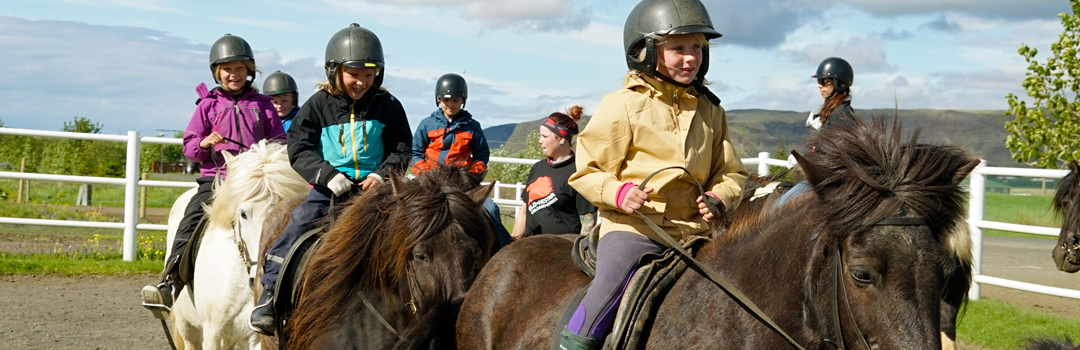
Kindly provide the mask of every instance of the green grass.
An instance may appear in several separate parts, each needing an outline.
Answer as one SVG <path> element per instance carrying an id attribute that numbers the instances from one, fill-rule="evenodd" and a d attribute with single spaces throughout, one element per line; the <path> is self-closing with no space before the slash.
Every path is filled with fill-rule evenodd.
<path id="1" fill-rule="evenodd" d="M 1025 344 L 1026 338 L 1047 336 L 1060 337 L 1065 334 L 1075 338 L 1080 335 L 1080 319 L 1070 319 L 1043 312 L 1028 310 L 995 300 L 983 299 L 976 301 L 968 302 L 965 312 L 957 326 L 958 340 L 993 349 L 1015 349 Z"/>
<path id="2" fill-rule="evenodd" d="M 48 274 L 71 275 L 129 275 L 151 273 L 159 273 L 162 269 L 163 259 L 142 259 L 131 262 L 122 261 L 122 255 L 118 253 L 108 254 L 102 257 L 75 257 L 53 254 L 12 255 L 0 252 L 0 275 L 21 274 L 31 274 L 35 275 Z"/>
<path id="3" fill-rule="evenodd" d="M 73 205 L 77 198 L 80 184 L 48 181 L 25 181 L 29 187 L 29 201 L 26 197 L 23 202 L 32 203 L 42 203 L 64 205 Z M 105 185 L 92 185 L 92 205 L 99 206 L 124 207 L 125 186 Z M 189 189 L 183 188 L 171 188 L 147 187 L 147 207 L 156 208 L 170 208 L 176 198 Z M 0 180 L 0 193 L 6 193 L 9 201 L 14 202 L 18 192 L 18 180 L 6 180 Z M 176 180 L 171 177 L 166 178 L 155 174 L 150 176 L 150 180 Z"/>
<path id="4" fill-rule="evenodd" d="M 1056 217 L 1051 208 L 1052 195 L 1046 196 L 1035 195 L 1027 196 L 1021 196 L 997 193 L 986 193 L 984 212 L 984 220 L 1018 224 L 1051 227 L 1060 227 L 1062 223 L 1061 218 Z M 1049 239 L 1057 239 L 1053 237 L 994 230 L 984 230 L 985 235 L 1021 237 L 1037 237 Z"/>

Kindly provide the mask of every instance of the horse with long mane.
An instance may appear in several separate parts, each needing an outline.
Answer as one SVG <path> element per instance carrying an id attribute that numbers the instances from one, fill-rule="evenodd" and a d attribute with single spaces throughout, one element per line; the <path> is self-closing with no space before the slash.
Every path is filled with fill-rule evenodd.
<path id="1" fill-rule="evenodd" d="M 250 150 L 234 157 L 225 153 L 229 173 L 227 179 L 216 181 L 212 204 L 205 210 L 208 220 L 194 265 L 193 280 L 181 291 L 172 308 L 174 339 L 179 339 L 185 349 L 232 349 L 238 346 L 251 349 L 258 348 L 259 338 L 247 325 L 247 319 L 255 304 L 250 292 L 254 255 L 262 230 L 263 217 L 277 202 L 307 190 L 306 182 L 290 167 L 285 145 L 264 140 L 251 146 Z M 171 242 L 190 196 L 182 196 L 174 204 L 170 212 L 168 246 L 172 246 Z M 248 250 L 241 247 L 251 247 L 246 256 L 240 253 Z"/>
<path id="2" fill-rule="evenodd" d="M 699 272 L 710 268 L 739 290 L 795 342 L 805 348 L 937 349 L 941 346 L 939 305 L 947 276 L 958 269 L 946 244 L 963 224 L 964 196 L 959 184 L 978 163 L 956 147 L 918 144 L 916 135 L 904 142 L 898 123 L 889 130 L 880 118 L 867 125 L 860 121 L 847 126 L 824 129 L 811 140 L 818 148 L 809 160 L 797 155 L 813 191 L 791 199 L 777 210 L 760 210 L 742 217 L 701 247 L 696 256 L 704 267 L 692 267 L 679 277 L 659 307 L 641 343 L 648 349 L 759 348 L 765 349 L 792 348 L 790 344 Z M 466 297 L 458 321 L 458 345 L 464 349 L 536 349 L 549 347 L 557 320 L 574 295 L 589 283 L 566 254 L 572 244 L 562 237 L 540 235 L 510 244 L 489 262 Z"/>
<path id="3" fill-rule="evenodd" d="M 400 176 L 390 176 L 389 185 L 378 186 L 344 203 L 309 258 L 301 279 L 296 306 L 280 334 L 290 349 L 417 349 L 454 348 L 454 321 L 467 289 L 489 258 L 496 242 L 487 215 L 482 206 L 493 186 L 476 187 L 481 179 L 462 168 L 440 167 L 408 180 Z M 285 217 L 291 206 L 283 203 L 274 217 Z M 264 337 L 264 349 L 278 342 L 274 337 Z M 277 234 L 284 225 L 271 223 L 267 228 Z M 268 239 L 262 249 L 266 250 L 273 239 Z"/>
<path id="4" fill-rule="evenodd" d="M 1063 217 L 1063 223 L 1057 244 L 1051 253 L 1058 269 L 1065 272 L 1074 273 L 1080 270 L 1080 165 L 1074 160 L 1069 163 L 1070 173 L 1062 179 L 1053 199 L 1053 206 L 1056 212 Z"/>

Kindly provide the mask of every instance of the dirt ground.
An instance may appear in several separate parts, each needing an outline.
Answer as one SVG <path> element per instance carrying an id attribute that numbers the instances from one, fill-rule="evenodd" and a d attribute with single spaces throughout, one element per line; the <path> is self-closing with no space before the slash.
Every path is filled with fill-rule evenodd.
<path id="1" fill-rule="evenodd" d="M 159 323 L 140 304 L 139 288 L 157 279 L 154 274 L 134 276 L 0 276 L 0 349 L 168 349 L 168 344 Z M 984 247 L 983 273 L 992 276 L 1080 290 L 1080 275 L 1072 275 L 1059 272 L 1053 268 L 1049 252 L 1054 241 L 1022 238 L 987 237 Z M 982 297 L 1004 301 L 1023 307 L 1075 318 L 1080 314 L 1080 301 L 1006 289 L 992 286 L 982 286 Z M 9 234 L 0 236 L 0 243 L 7 242 L 20 236 Z M 962 343 L 960 349 L 983 350 Z"/>

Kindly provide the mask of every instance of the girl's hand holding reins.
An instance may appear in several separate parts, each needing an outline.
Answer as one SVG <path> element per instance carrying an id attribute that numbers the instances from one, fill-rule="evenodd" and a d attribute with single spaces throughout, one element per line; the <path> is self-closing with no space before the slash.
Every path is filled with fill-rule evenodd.
<path id="1" fill-rule="evenodd" d="M 698 205 L 699 212 L 706 221 L 712 221 L 715 217 L 712 212 L 711 212 L 703 201 L 703 199 L 700 195 L 696 200 Z"/>
<path id="2" fill-rule="evenodd" d="M 200 148 L 207 149 L 214 145 L 224 142 L 224 138 L 221 134 L 215 131 L 209 135 L 205 137 L 201 140 L 199 144 Z"/>
<path id="3" fill-rule="evenodd" d="M 360 183 L 361 189 L 364 191 L 366 191 L 377 186 L 382 184 L 382 182 L 375 178 L 371 177 L 368 177 Z"/>
<path id="4" fill-rule="evenodd" d="M 646 201 L 650 201 L 649 194 L 653 192 L 654 188 L 645 188 L 644 190 L 640 190 L 637 186 L 632 186 L 627 191 L 619 207 L 628 214 L 631 214 L 640 209 Z"/>
<path id="5" fill-rule="evenodd" d="M 347 176 L 342 173 L 338 173 L 327 183 L 327 188 L 331 190 L 335 196 L 339 196 L 343 194 L 349 190 L 353 187 L 353 183 Z"/>

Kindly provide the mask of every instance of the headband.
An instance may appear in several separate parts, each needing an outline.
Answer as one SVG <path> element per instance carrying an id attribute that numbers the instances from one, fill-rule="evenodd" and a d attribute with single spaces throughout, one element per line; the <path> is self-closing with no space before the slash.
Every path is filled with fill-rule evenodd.
<path id="1" fill-rule="evenodd" d="M 546 118 L 541 125 L 549 129 L 566 140 L 570 138 L 576 134 L 565 127 L 556 123 L 552 118 Z"/>

